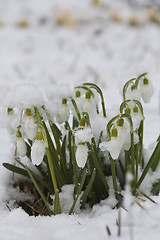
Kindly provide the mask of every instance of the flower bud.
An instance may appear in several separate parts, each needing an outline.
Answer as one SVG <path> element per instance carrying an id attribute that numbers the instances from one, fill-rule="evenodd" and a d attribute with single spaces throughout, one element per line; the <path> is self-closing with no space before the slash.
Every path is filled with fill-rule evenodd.
<path id="1" fill-rule="evenodd" d="M 41 164 L 43 160 L 45 152 L 45 144 L 42 139 L 42 133 L 40 130 L 37 134 L 36 140 L 34 142 L 31 148 L 31 158 L 33 165 L 37 165 L 37 166 Z"/>
<path id="2" fill-rule="evenodd" d="M 80 128 L 84 128 L 85 126 L 85 119 L 83 118 L 81 118 L 79 122 L 79 126 Z"/>
<path id="3" fill-rule="evenodd" d="M 88 151 L 87 147 L 85 143 L 82 143 L 78 144 L 76 152 L 76 160 L 78 167 L 83 168 L 84 168 L 87 161 L 88 155 Z"/>
<path id="4" fill-rule="evenodd" d="M 154 91 L 153 90 L 153 86 L 152 88 L 151 81 L 150 83 L 146 77 L 145 79 L 144 77 L 143 82 L 140 86 L 140 89 L 143 101 L 146 103 L 148 103 L 150 100 L 152 96 Z"/>
<path id="5" fill-rule="evenodd" d="M 24 124 L 24 130 L 27 137 L 29 139 L 32 141 L 36 138 L 36 136 L 38 128 L 35 122 L 36 120 L 32 115 L 31 111 L 30 109 L 26 109 L 25 113 Z"/>
<path id="6" fill-rule="evenodd" d="M 59 107 L 58 112 L 56 116 L 56 119 L 59 124 L 63 123 L 64 122 L 68 121 L 70 115 L 70 111 L 67 103 L 67 99 L 63 98 L 65 99 L 62 99 L 62 103 Z"/>
<path id="7" fill-rule="evenodd" d="M 21 133 L 18 129 L 16 136 L 17 136 L 17 152 L 19 156 L 24 157 L 26 155 L 27 151 L 27 147 L 25 142 L 23 138 L 22 137 Z"/>

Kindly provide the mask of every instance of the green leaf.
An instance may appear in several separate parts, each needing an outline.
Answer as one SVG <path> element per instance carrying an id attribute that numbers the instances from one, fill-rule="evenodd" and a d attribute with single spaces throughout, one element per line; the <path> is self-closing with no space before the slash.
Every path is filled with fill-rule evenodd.
<path id="1" fill-rule="evenodd" d="M 43 192 L 43 191 L 40 186 L 35 179 L 32 174 L 32 172 L 25 164 L 24 166 L 30 177 L 34 185 L 41 197 L 45 205 L 48 210 L 49 215 L 52 215 L 53 213 L 50 208 L 49 205 L 48 201 L 46 197 Z"/>
<path id="2" fill-rule="evenodd" d="M 62 213 L 61 212 L 60 203 L 59 205 L 60 201 L 59 196 L 59 192 L 58 188 L 55 192 L 54 197 L 55 195 L 54 204 L 54 215 Z"/>
<path id="3" fill-rule="evenodd" d="M 38 175 L 36 173 L 29 169 L 31 173 L 42 186 L 47 188 L 50 193 L 54 193 L 53 192 L 51 188 L 48 183 L 44 182 L 46 181 L 44 180 Z M 25 165 L 17 159 L 15 158 L 16 161 L 25 169 L 26 169 Z M 28 171 L 27 172 L 28 174 Z"/>
<path id="4" fill-rule="evenodd" d="M 94 168 L 89 182 L 81 198 L 81 207 L 84 208 L 88 195 L 92 187 L 93 183 L 95 179 L 96 173 L 96 169 Z"/>
<path id="5" fill-rule="evenodd" d="M 88 172 L 86 169 L 85 172 L 83 176 L 80 184 L 78 188 L 77 194 L 75 199 L 69 212 L 69 214 L 72 214 L 74 208 L 79 196 L 81 192 L 86 178 Z"/>
<path id="6" fill-rule="evenodd" d="M 133 194 L 135 194 L 136 190 L 137 189 L 139 188 L 148 172 L 149 172 L 150 168 L 156 164 L 156 163 L 160 161 L 160 141 L 159 141 L 156 146 L 154 151 L 151 156 L 146 166 L 143 171 L 141 176 L 138 181 L 133 191 Z"/>
<path id="7" fill-rule="evenodd" d="M 99 159 L 97 159 L 96 155 L 95 150 L 93 151 L 91 146 L 88 142 L 88 148 L 90 151 L 90 153 L 92 157 L 95 167 L 97 170 L 104 185 L 107 193 L 108 193 L 109 187 L 107 183 L 106 179 L 102 170 L 102 167 L 101 167 Z"/>
<path id="8" fill-rule="evenodd" d="M 3 163 L 3 166 L 7 169 L 13 172 L 24 176 L 29 177 L 29 176 L 26 170 L 23 169 L 11 164 L 7 163 Z"/>

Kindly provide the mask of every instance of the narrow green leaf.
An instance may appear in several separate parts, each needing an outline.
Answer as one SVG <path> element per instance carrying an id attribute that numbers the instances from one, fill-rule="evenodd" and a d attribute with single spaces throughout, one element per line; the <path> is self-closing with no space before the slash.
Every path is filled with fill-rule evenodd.
<path id="1" fill-rule="evenodd" d="M 42 186 L 47 188 L 49 192 L 53 193 L 53 191 L 49 185 L 49 184 L 44 181 L 46 180 L 44 180 L 38 175 L 36 173 L 29 169 L 31 173 L 34 177 L 35 179 L 36 177 L 37 182 L 38 180 L 41 185 L 42 183 Z M 25 169 L 26 169 L 25 165 L 17 159 L 15 158 L 16 161 Z M 28 171 L 27 172 L 28 174 Z"/>
<path id="2" fill-rule="evenodd" d="M 90 153 L 94 162 L 95 166 L 95 168 L 96 168 L 98 172 L 105 187 L 107 193 L 108 193 L 109 187 L 107 183 L 106 179 L 102 170 L 102 167 L 100 166 L 100 162 L 97 158 L 95 152 L 94 153 L 91 146 L 88 142 L 88 148 L 90 151 Z"/>
<path id="3" fill-rule="evenodd" d="M 69 214 L 72 214 L 73 211 L 76 203 L 81 192 L 86 178 L 88 172 L 86 169 L 85 172 L 83 176 L 80 184 L 78 188 L 77 194 L 71 208 L 69 212 Z"/>
<path id="4" fill-rule="evenodd" d="M 3 163 L 3 166 L 7 169 L 13 172 L 24 176 L 29 177 L 29 176 L 26 170 L 23 169 L 11 164 L 7 163 Z"/>
<path id="5" fill-rule="evenodd" d="M 59 205 L 60 201 L 59 196 L 59 191 L 58 188 L 55 192 L 54 197 L 55 195 L 54 204 L 54 215 L 60 214 L 61 212 L 60 203 Z"/>
<path id="6" fill-rule="evenodd" d="M 49 205 L 49 204 L 46 197 L 45 196 L 41 188 L 33 176 L 31 171 L 25 164 L 24 166 L 30 177 L 33 183 L 41 197 L 45 205 L 48 210 L 49 215 L 52 215 L 53 213 L 50 208 Z"/>
<path id="7" fill-rule="evenodd" d="M 96 173 L 96 169 L 94 168 L 89 182 L 81 198 L 81 207 L 84 208 L 88 195 L 92 187 L 93 183 L 95 179 Z"/>
<path id="8" fill-rule="evenodd" d="M 154 151 L 151 156 L 146 166 L 143 171 L 143 172 L 136 185 L 133 191 L 133 194 L 135 194 L 136 190 L 137 189 L 139 188 L 148 172 L 152 166 L 155 162 L 160 161 L 160 141 L 159 141 L 156 146 Z"/>

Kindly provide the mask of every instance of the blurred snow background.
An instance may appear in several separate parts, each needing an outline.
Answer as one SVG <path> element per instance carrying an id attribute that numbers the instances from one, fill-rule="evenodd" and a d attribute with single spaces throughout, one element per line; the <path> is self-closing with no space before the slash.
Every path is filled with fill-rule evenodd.
<path id="1" fill-rule="evenodd" d="M 149 145 L 154 143 L 160 132 L 160 25 L 160 1 L 150 0 L 100 0 L 98 5 L 94 4 L 92 0 L 83 0 L 79 1 L 71 0 L 0 0 L 0 98 L 1 102 L 0 109 L 18 99 L 11 92 L 18 84 L 22 89 L 24 84 L 32 84 L 36 86 L 35 93 L 28 91 L 28 99 L 35 99 L 39 91 L 50 94 L 55 92 L 54 88 L 57 83 L 62 87 L 64 83 L 72 87 L 83 81 L 93 81 L 99 84 L 105 94 L 107 111 L 115 109 L 120 105 L 122 98 L 120 93 L 126 81 L 147 71 L 155 89 L 154 96 L 149 104 L 144 106 L 145 119 L 145 127 L 144 142 L 146 148 L 153 148 Z M 111 228 L 111 239 L 116 239 L 117 233 L 116 219 L 118 215 L 117 210 L 112 210 L 104 203 L 94 207 L 91 213 L 69 216 L 64 214 L 54 217 L 29 217 L 20 209 L 16 209 L 10 213 L 3 203 L 7 199 L 6 185 L 10 174 L 0 166 L 0 178 L 1 182 L 0 191 L 0 236 L 2 240 L 14 239 L 18 240 L 22 238 L 26 240 L 30 238 L 39 239 L 75 239 L 107 239 L 106 224 Z M 133 234 L 136 240 L 145 236 L 145 239 L 159 239 L 160 228 L 159 224 L 160 220 L 159 207 L 149 202 L 145 202 L 146 211 L 135 205 L 133 223 Z M 12 158 L 13 151 L 7 131 L 1 128 L 0 141 L 0 152 L 1 162 L 6 162 Z M 126 215 L 122 224 L 122 239 L 130 239 L 129 228 Z M 9 97 L 2 94 L 4 90 L 10 91 Z M 151 20 L 151 15 L 153 11 L 157 18 Z M 156 201 L 160 202 L 159 197 L 155 197 Z"/>

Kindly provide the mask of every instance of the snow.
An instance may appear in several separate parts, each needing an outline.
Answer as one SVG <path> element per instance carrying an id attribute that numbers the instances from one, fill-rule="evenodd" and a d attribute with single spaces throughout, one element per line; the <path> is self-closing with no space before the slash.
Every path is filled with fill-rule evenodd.
<path id="1" fill-rule="evenodd" d="M 160 47 L 160 38 L 159 25 L 148 21 L 147 6 L 152 6 L 152 1 L 140 1 L 132 7 L 128 5 L 126 1 L 110 0 L 101 0 L 102 5 L 94 6 L 90 0 L 75 1 L 71 0 L 47 0 L 43 1 L 37 0 L 0 0 L 0 20 L 5 23 L 0 29 L 0 37 L 1 41 L 0 48 L 0 111 L 0 154 L 1 162 L 13 162 L 14 148 L 12 144 L 12 140 L 4 126 L 7 120 L 5 111 L 6 107 L 17 106 L 17 112 L 21 111 L 24 106 L 30 107 L 34 103 L 37 107 L 45 104 L 50 108 L 52 104 L 48 104 L 48 99 L 55 101 L 58 94 L 60 98 L 71 96 L 72 88 L 84 81 L 97 83 L 103 90 L 105 98 L 108 119 L 117 112 L 122 99 L 122 86 L 127 80 L 147 71 L 155 91 L 151 101 L 147 104 L 143 103 L 145 119 L 144 142 L 146 158 L 149 158 L 156 140 L 160 133 Z M 159 239 L 160 233 L 160 211 L 159 207 L 160 201 L 160 196 L 151 196 L 157 204 L 147 200 L 142 203 L 143 209 L 135 203 L 131 206 L 132 210 L 132 220 L 128 221 L 130 216 L 123 208 L 121 211 L 121 237 L 117 236 L 118 228 L 116 224 L 118 217 L 118 209 L 111 209 L 112 198 L 103 201 L 99 204 L 94 206 L 92 210 L 87 209 L 72 215 L 65 214 L 49 217 L 29 217 L 21 208 L 13 209 L 13 199 L 17 192 L 12 192 L 10 185 L 11 174 L 0 164 L 0 239 L 5 240 L 36 239 L 59 240 L 86 239 L 90 240 L 116 239 Z M 135 11 L 143 24 L 131 27 L 128 23 L 128 18 Z M 56 19 L 67 12 L 70 20 L 66 25 L 56 25 Z M 121 23 L 112 22 L 109 16 L 114 12 L 119 12 L 123 20 Z M 25 28 L 18 27 L 17 23 L 23 19 L 27 19 L 29 26 Z M 95 131 L 104 127 L 104 119 L 100 119 L 101 127 L 93 120 Z M 68 203 L 67 192 L 72 192 L 72 185 L 69 189 L 64 189 L 62 196 Z M 143 191 L 149 188 L 152 178 L 148 176 Z M 7 208 L 6 203 L 10 199 L 9 205 L 12 211 Z M 110 229 L 111 235 L 109 238 L 106 227 Z M 155 6 L 159 6 L 159 1 L 154 1 Z M 51 110 L 55 112 L 54 105 Z"/>

